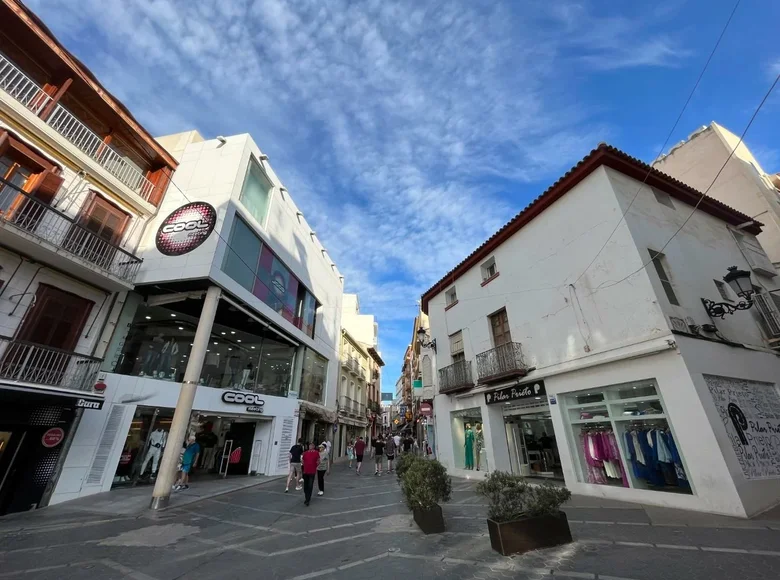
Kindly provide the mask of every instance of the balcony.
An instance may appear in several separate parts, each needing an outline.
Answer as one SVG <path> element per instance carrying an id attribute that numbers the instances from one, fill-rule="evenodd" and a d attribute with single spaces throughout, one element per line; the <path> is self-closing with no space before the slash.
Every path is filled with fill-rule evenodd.
<path id="1" fill-rule="evenodd" d="M 0 53 L 0 88 L 16 101 L 96 163 L 109 174 L 145 201 L 149 202 L 154 191 L 154 184 L 135 166 L 86 126 L 71 113 L 59 104 L 54 105 L 52 97 Z"/>
<path id="2" fill-rule="evenodd" d="M 479 354 L 476 356 L 478 379 L 479 383 L 488 384 L 508 379 L 525 376 L 528 370 L 523 357 L 521 343 L 510 342 Z"/>
<path id="3" fill-rule="evenodd" d="M 54 265 L 100 287 L 115 290 L 126 290 L 131 286 L 143 260 L 91 232 L 65 214 L 44 203 L 4 180 L 0 178 L 0 242 L 36 260 Z M 73 262 L 63 268 L 63 257 L 69 258 Z"/>
<path id="4" fill-rule="evenodd" d="M 81 391 L 92 391 L 101 361 L 101 359 L 5 337 L 0 337 L 0 379 L 58 387 Z"/>
<path id="5" fill-rule="evenodd" d="M 474 386 L 472 375 L 471 361 L 462 360 L 439 370 L 439 391 L 443 394 L 456 392 L 466 390 Z"/>

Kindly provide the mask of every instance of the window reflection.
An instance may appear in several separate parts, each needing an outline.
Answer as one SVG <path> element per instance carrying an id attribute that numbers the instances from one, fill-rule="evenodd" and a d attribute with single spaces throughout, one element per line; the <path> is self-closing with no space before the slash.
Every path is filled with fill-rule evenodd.
<path id="1" fill-rule="evenodd" d="M 229 389 L 248 390 L 269 395 L 286 397 L 291 380 L 295 348 L 251 318 L 222 301 L 218 308 L 199 382 L 200 385 Z M 114 372 L 126 375 L 154 377 L 158 379 L 181 382 L 193 342 L 202 304 L 201 300 L 187 300 L 162 306 L 140 306 L 134 317 Z"/>
<path id="2" fill-rule="evenodd" d="M 304 356 L 302 377 L 299 398 L 311 402 L 320 404 L 323 402 L 323 398 L 327 377 L 328 360 L 311 349 L 306 348 Z"/>

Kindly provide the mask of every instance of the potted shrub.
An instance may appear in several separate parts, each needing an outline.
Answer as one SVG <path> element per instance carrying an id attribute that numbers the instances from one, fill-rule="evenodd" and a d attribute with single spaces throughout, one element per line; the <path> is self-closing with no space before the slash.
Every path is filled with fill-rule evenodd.
<path id="1" fill-rule="evenodd" d="M 395 470 L 399 484 L 402 480 L 403 476 L 411 465 L 416 461 L 423 459 L 411 453 L 405 453 L 400 456 L 397 460 L 395 466 Z"/>
<path id="2" fill-rule="evenodd" d="M 564 544 L 572 541 L 566 514 L 560 510 L 560 506 L 572 496 L 567 488 L 546 483 L 539 485 L 529 485 L 520 477 L 504 472 L 496 471 L 487 476 L 477 487 L 477 492 L 487 498 L 489 503 L 487 520 L 492 548 L 505 556 L 541 548 Z"/>
<path id="3" fill-rule="evenodd" d="M 410 462 L 401 480 L 401 487 L 407 505 L 412 512 L 416 523 L 425 534 L 440 533 L 444 531 L 444 520 L 440 502 L 446 502 L 450 500 L 452 491 L 452 484 L 445 467 L 439 462 L 435 460 L 419 460 Z"/>

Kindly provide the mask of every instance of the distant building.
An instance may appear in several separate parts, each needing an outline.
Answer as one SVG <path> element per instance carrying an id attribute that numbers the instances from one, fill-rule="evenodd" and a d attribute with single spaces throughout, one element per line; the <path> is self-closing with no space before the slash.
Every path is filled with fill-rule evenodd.
<path id="1" fill-rule="evenodd" d="M 662 155 L 653 165 L 658 169 L 702 192 L 762 223 L 762 232 L 756 237 L 775 266 L 780 265 L 780 173 L 767 173 L 746 145 L 740 142 L 739 137 L 714 121 L 691 134 L 688 139 L 674 146 L 667 155 Z M 751 245 L 748 237 L 741 236 L 736 229 L 734 235 L 749 261 L 757 265 L 764 255 Z M 714 177 L 725 163 L 725 167 L 713 184 Z M 726 162 L 733 150 L 733 156 Z"/>

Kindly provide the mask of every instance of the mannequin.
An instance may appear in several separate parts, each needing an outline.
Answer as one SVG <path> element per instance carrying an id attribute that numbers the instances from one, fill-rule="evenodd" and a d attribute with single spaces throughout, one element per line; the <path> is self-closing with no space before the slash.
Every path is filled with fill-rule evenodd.
<path id="1" fill-rule="evenodd" d="M 464 447 L 465 453 L 465 469 L 474 469 L 474 455 L 473 451 L 474 437 L 474 433 L 471 428 L 471 426 L 468 422 L 465 426 L 465 443 Z"/>
<path id="2" fill-rule="evenodd" d="M 159 363 L 157 366 L 157 377 L 162 378 L 166 377 L 171 373 L 172 361 L 179 351 L 179 346 L 173 337 L 169 341 L 164 343 L 161 350 L 159 358 Z"/>
<path id="3" fill-rule="evenodd" d="M 151 342 L 147 346 L 147 350 L 145 354 L 142 368 L 139 376 L 149 375 L 154 376 L 160 357 L 161 352 L 165 344 L 164 336 L 161 331 L 157 336 L 153 337 Z"/>
<path id="4" fill-rule="evenodd" d="M 159 461 L 166 444 L 168 433 L 160 427 L 158 427 L 149 435 L 148 442 L 149 446 L 141 468 L 140 474 L 143 475 L 150 460 L 152 463 L 152 477 L 156 477 Z"/>
<path id="5" fill-rule="evenodd" d="M 479 471 L 481 466 L 481 455 L 484 450 L 484 435 L 481 424 L 476 424 L 475 429 L 476 456 L 476 470 Z"/>
<path id="6" fill-rule="evenodd" d="M 241 385 L 240 386 L 244 388 L 246 387 L 253 369 L 253 365 L 250 360 L 247 365 L 242 371 Z"/>

